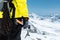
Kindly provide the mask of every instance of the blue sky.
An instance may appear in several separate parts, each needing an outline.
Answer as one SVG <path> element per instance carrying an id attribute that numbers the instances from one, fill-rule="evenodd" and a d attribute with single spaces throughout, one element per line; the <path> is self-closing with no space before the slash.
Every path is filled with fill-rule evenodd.
<path id="1" fill-rule="evenodd" d="M 41 15 L 51 15 L 56 14 L 60 14 L 60 0 L 27 0 L 28 5 L 29 13 L 33 12 L 38 14 Z"/>

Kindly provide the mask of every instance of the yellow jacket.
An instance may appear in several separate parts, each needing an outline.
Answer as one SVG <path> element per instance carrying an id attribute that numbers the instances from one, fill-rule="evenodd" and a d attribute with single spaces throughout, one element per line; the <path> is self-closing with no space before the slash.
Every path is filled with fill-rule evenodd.
<path id="1" fill-rule="evenodd" d="M 23 17 L 28 17 L 28 8 L 27 8 L 27 1 L 26 0 L 14 0 L 12 2 L 13 3 L 16 9 L 15 9 L 15 18 L 19 18 L 23 16 Z M 0 12 L 0 18 L 2 18 L 2 14 L 3 14 L 3 12 Z M 12 12 L 10 13 L 10 18 L 12 16 Z M 13 11 L 13 10 L 12 11 Z"/>

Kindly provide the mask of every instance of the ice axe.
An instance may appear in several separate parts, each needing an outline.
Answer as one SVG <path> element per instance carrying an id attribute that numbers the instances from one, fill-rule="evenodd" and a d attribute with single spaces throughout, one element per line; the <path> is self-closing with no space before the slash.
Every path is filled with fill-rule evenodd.
<path id="1" fill-rule="evenodd" d="M 25 37 L 26 39 L 26 37 L 31 35 L 29 35 L 30 25 L 26 25 L 27 29 L 26 27 L 27 31 L 27 33 Z M 16 18 L 16 22 L 22 25 L 23 25 L 23 21 L 21 21 L 17 19 Z M 25 27 L 25 26 L 24 25 L 24 27 Z"/>
<path id="2" fill-rule="evenodd" d="M 25 37 L 26 39 L 26 37 L 31 35 L 29 33 L 30 27 L 30 25 L 28 25 L 27 29 L 27 33 Z"/>

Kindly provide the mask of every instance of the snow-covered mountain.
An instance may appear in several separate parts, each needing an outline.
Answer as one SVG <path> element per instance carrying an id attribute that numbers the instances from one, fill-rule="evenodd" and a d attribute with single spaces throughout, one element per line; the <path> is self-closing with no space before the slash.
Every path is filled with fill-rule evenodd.
<path id="1" fill-rule="evenodd" d="M 52 21 L 56 21 L 60 22 L 60 15 L 56 14 L 52 16 L 51 19 Z"/>
<path id="2" fill-rule="evenodd" d="M 55 21 L 55 18 L 57 18 L 57 17 L 48 17 L 47 19 L 46 17 L 42 17 L 37 15 L 38 15 L 33 13 L 33 14 L 31 14 L 29 15 L 30 18 L 29 18 L 29 23 L 31 27 L 31 29 L 29 31 L 30 36 L 28 36 L 25 38 L 27 32 L 27 29 L 22 29 L 22 33 L 21 33 L 21 36 L 22 38 L 21 38 L 22 40 L 60 40 L 60 22 L 58 20 L 57 21 Z M 54 19 L 53 21 L 51 20 Z M 54 21 L 54 22 L 53 22 Z"/>

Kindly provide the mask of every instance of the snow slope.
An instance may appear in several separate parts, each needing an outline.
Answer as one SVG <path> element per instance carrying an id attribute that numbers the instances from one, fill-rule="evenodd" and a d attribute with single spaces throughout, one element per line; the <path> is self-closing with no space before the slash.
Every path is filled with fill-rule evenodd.
<path id="1" fill-rule="evenodd" d="M 29 31 L 30 36 L 28 36 L 25 38 L 27 31 L 26 30 L 28 29 L 22 29 L 21 37 L 23 37 L 20 39 L 25 40 L 60 40 L 60 22 L 58 21 L 54 21 L 53 23 L 52 18 L 53 17 L 49 18 L 45 18 L 37 15 L 33 13 L 34 14 L 30 14 L 29 17 L 30 17 L 29 20 L 29 24 L 31 25 L 31 29 Z M 55 18 L 54 16 L 53 18 Z"/>

